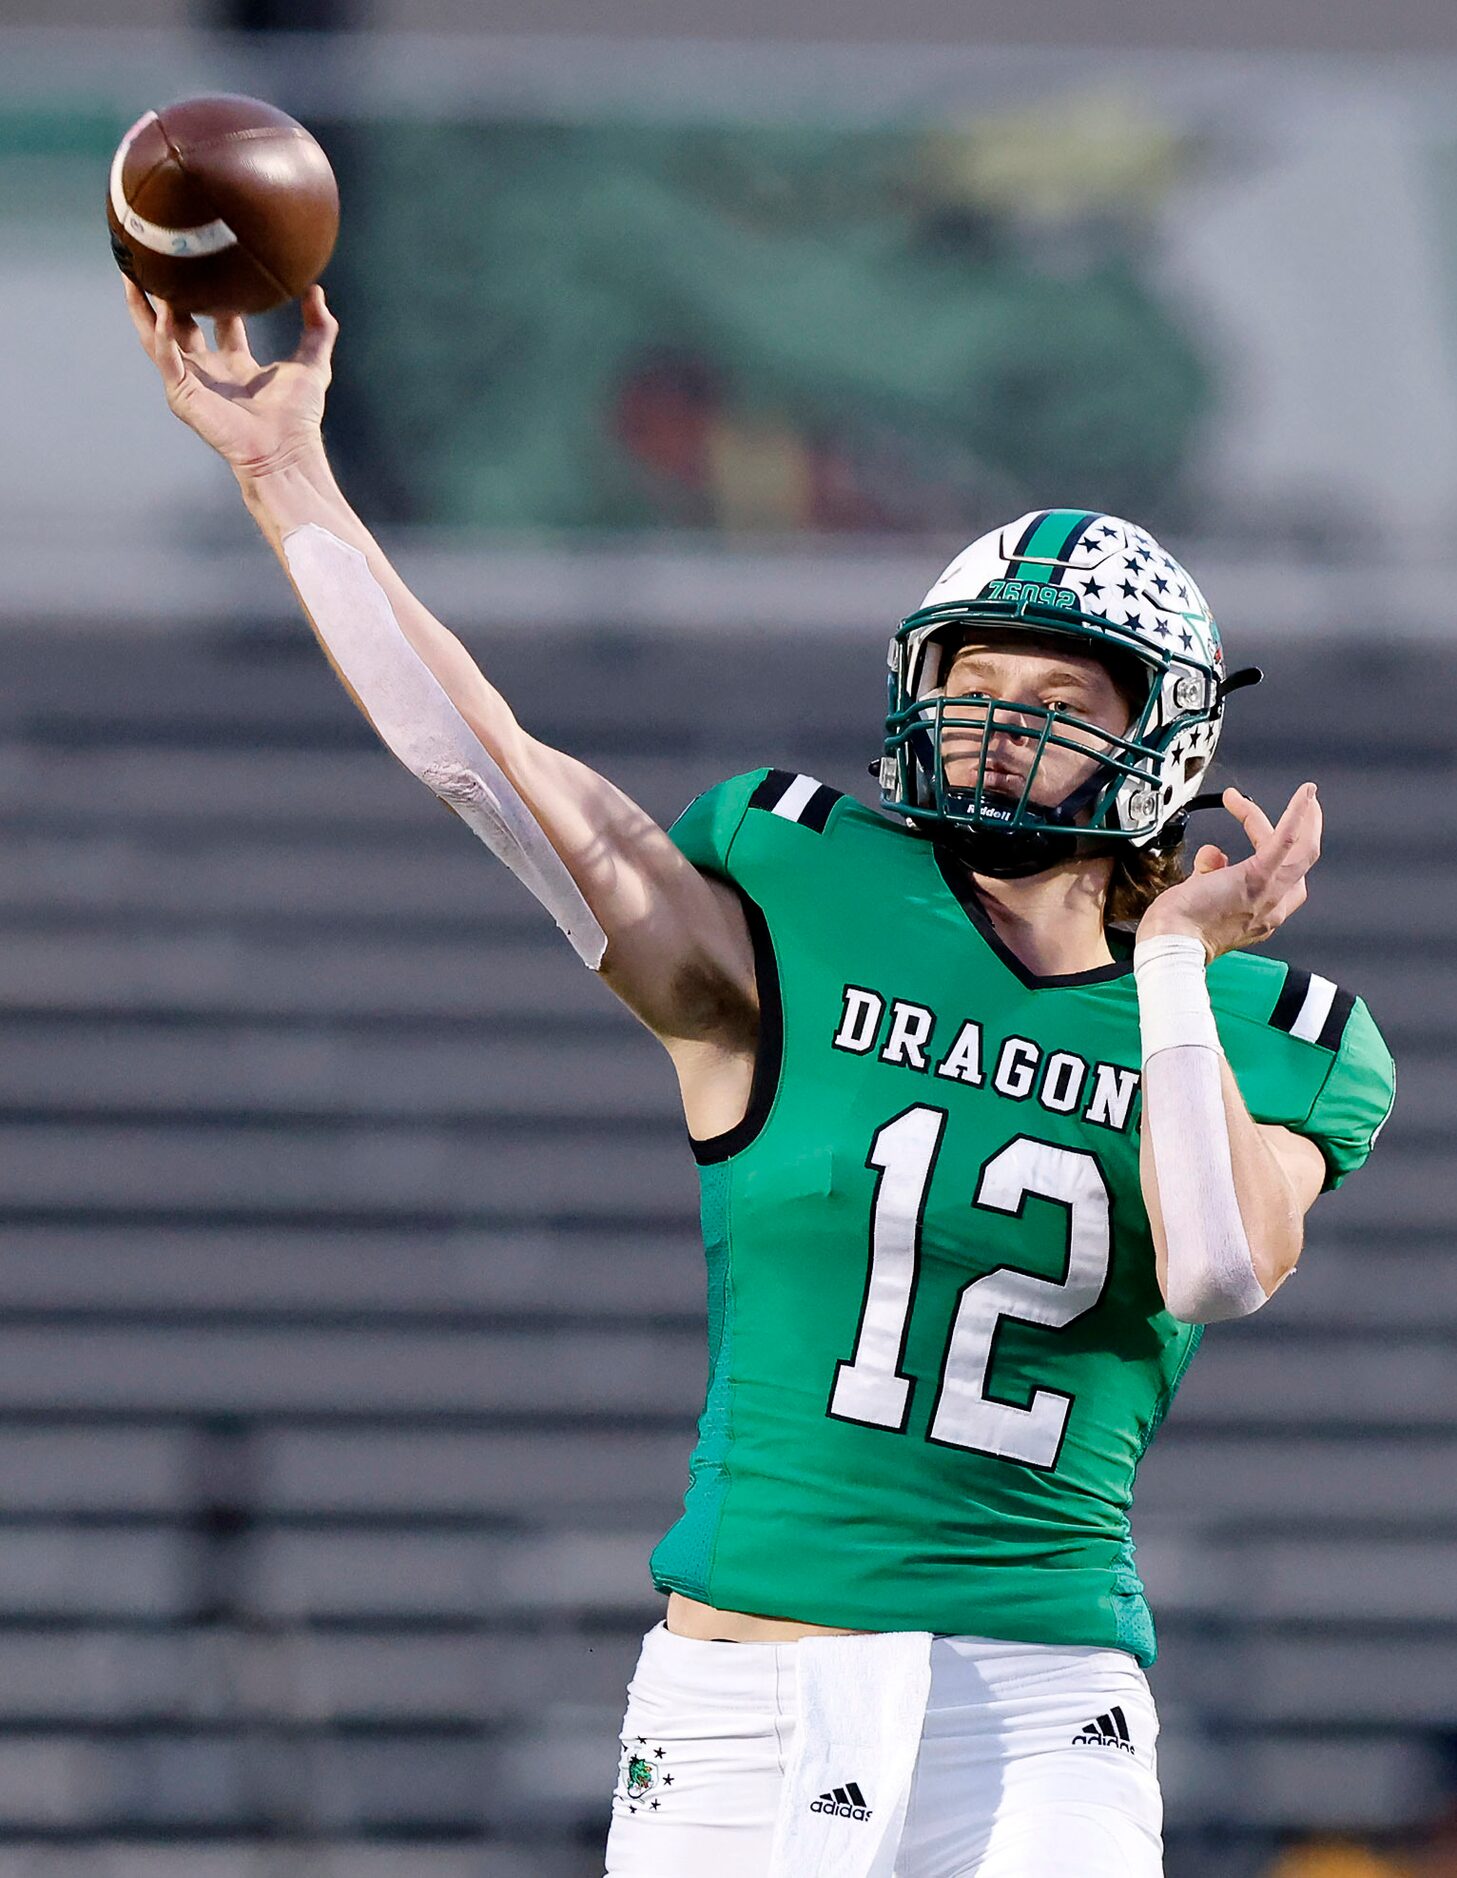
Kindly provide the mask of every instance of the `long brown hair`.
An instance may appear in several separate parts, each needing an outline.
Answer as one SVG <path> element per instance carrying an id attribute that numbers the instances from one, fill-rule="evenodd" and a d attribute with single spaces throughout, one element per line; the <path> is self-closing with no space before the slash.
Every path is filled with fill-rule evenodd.
<path id="1" fill-rule="evenodd" d="M 1165 852 L 1134 848 L 1121 844 L 1114 862 L 1105 903 L 1104 925 L 1133 928 L 1160 892 L 1188 877 L 1182 846 Z"/>

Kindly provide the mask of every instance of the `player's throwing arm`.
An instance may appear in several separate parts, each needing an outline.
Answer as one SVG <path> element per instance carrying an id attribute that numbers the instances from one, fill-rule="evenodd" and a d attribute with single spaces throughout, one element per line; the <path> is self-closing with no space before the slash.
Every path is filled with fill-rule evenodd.
<path id="1" fill-rule="evenodd" d="M 462 645 L 410 591 L 341 493 L 325 454 L 321 427 L 338 325 L 316 285 L 301 300 L 302 334 L 293 356 L 265 366 L 255 361 L 241 317 L 218 317 L 210 346 L 199 323 L 149 299 L 128 280 L 126 298 L 140 343 L 159 371 L 171 410 L 230 464 L 248 508 L 281 561 L 336 673 L 389 748 L 510 866 L 551 912 L 584 959 L 666 1044 L 679 1069 L 691 1129 L 706 1136 L 720 1133 L 741 1115 L 752 1073 L 757 1013 L 752 949 L 743 913 L 731 890 L 703 878 L 648 815 L 605 778 L 529 735 Z"/>

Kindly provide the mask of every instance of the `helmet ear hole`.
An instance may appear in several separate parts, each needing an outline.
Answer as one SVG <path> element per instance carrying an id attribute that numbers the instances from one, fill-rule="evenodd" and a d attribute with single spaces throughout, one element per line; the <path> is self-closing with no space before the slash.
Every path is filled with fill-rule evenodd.
<path id="1" fill-rule="evenodd" d="M 1207 758 L 1203 756 L 1191 756 L 1185 759 L 1184 768 L 1184 779 L 1186 783 L 1198 776 L 1207 767 Z"/>

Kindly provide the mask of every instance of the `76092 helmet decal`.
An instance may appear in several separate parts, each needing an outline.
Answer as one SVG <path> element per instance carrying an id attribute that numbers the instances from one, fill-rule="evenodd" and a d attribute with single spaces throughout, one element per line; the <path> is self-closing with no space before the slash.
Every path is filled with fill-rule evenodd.
<path id="1" fill-rule="evenodd" d="M 1065 509 L 1038 511 L 981 537 L 955 558 L 891 640 L 889 702 L 880 769 L 882 806 L 925 832 L 954 838 L 982 872 L 1023 874 L 1039 871 L 1069 852 L 1128 843 L 1136 847 L 1161 845 L 1177 833 L 1213 756 L 1222 716 L 1223 654 L 1217 627 L 1200 590 L 1184 568 L 1142 527 L 1112 515 Z M 1114 735 L 1063 710 L 1004 699 L 948 700 L 941 692 L 951 649 L 977 625 L 1004 634 L 1065 638 L 1082 651 L 1147 675 L 1144 695 L 1123 735 Z M 1070 796 L 1052 806 L 1033 802 L 1036 777 L 1047 751 L 1071 747 L 1093 760 L 1093 775 Z M 985 749 L 994 731 L 1032 744 L 1028 771 L 1015 798 L 985 787 Z M 942 736 L 952 726 L 981 733 L 982 757 L 973 785 L 953 787 L 946 774 Z"/>

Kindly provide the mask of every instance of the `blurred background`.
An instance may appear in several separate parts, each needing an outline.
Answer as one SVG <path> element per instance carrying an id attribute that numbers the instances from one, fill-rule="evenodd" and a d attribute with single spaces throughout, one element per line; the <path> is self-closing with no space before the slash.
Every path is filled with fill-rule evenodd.
<path id="1" fill-rule="evenodd" d="M 1402 1098 L 1370 1168 L 1316 1211 L 1306 1264 L 1272 1311 L 1212 1333 L 1142 1474 L 1134 1528 L 1159 1616 L 1170 1878 L 1450 1878 L 1457 1870 L 1457 1290 L 1450 1177 L 1457 545 L 1457 17 L 1448 0 L 1081 0 L 743 0 L 731 18 L 702 0 L 501 0 L 4 0 L 0 8 L 0 819 L 0 1878 L 599 1878 L 624 1685 L 655 1600 L 645 1556 L 678 1508 L 706 1364 L 694 1181 L 666 1063 L 570 954 L 531 901 L 376 748 L 327 673 L 223 471 L 170 419 L 125 318 L 101 211 L 108 154 L 140 111 L 201 89 L 256 92 L 307 119 L 339 169 L 344 237 L 326 281 L 343 325 L 329 436 L 347 491 L 535 729 L 607 771 L 663 818 L 721 775 L 772 762 L 863 793 L 879 739 L 886 634 L 966 539 L 1030 506 L 1079 504 L 1133 513 L 1196 570 L 1234 653 L 1270 676 L 1232 710 L 1224 771 L 1273 806 L 1310 774 L 1326 799 L 1330 850 L 1283 947 L 1368 998 L 1401 1063 Z"/>

